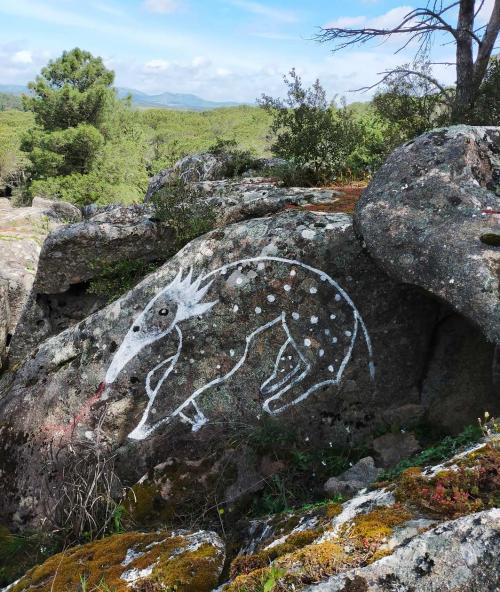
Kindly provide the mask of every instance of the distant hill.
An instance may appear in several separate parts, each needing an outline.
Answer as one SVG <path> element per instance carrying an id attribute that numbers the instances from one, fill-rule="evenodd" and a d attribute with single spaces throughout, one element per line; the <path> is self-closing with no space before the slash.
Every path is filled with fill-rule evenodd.
<path id="1" fill-rule="evenodd" d="M 133 106 L 141 108 L 162 108 L 195 111 L 201 111 L 214 109 L 224 107 L 238 106 L 240 104 L 233 102 L 221 102 L 209 101 L 192 94 L 183 94 L 166 92 L 155 95 L 149 95 L 138 90 L 118 87 L 117 90 L 118 97 L 122 99 L 130 95 L 132 99 Z M 28 92 L 27 86 L 19 85 L 4 85 L 0 84 L 0 93 L 17 96 Z"/>
<path id="2" fill-rule="evenodd" d="M 133 105 L 137 107 L 150 108 L 165 108 L 187 110 L 198 111 L 216 109 L 214 108 L 237 106 L 239 103 L 231 102 L 221 102 L 209 101 L 192 94 L 183 94 L 166 92 L 155 95 L 149 95 L 143 92 L 132 89 L 124 88 L 117 88 L 118 96 L 124 98 L 129 95 L 131 96 Z"/>

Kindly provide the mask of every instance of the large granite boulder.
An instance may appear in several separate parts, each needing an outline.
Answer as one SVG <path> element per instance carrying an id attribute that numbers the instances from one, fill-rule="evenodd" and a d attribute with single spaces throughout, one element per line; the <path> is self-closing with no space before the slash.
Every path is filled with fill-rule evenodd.
<path id="1" fill-rule="evenodd" d="M 34 280 L 42 243 L 49 232 L 64 223 L 77 219 L 80 214 L 79 210 L 72 205 L 35 198 L 31 207 L 14 207 L 8 199 L 0 198 L 0 369 L 5 358 L 6 350 L 27 300 Z"/>
<path id="2" fill-rule="evenodd" d="M 191 466 L 190 482 L 197 482 L 197 488 L 189 487 L 189 495 L 207 496 L 205 488 L 217 480 L 227 489 L 237 479 L 242 450 L 235 454 L 233 467 L 222 480 L 217 463 L 234 448 L 227 443 L 267 417 L 288 426 L 306 446 L 355 443 L 368 439 L 382 422 L 381 415 L 419 402 L 419 386 L 439 305 L 420 293 L 392 281 L 375 266 L 354 235 L 350 216 L 292 210 L 272 217 L 251 220 L 214 231 L 190 243 L 172 259 L 119 300 L 39 346 L 15 373 L 7 373 L 0 384 L 0 420 L 2 427 L 1 470 L 10 477 L 1 480 L 4 516 L 12 515 L 23 499 L 21 523 L 28 522 L 42 511 L 39 496 L 52 490 L 39 484 L 48 478 L 45 457 L 79 441 L 92 441 L 97 431 L 118 453 L 119 472 L 126 483 L 132 484 L 150 469 L 168 461 L 166 468 Z M 198 481 L 197 473 L 212 476 Z"/>
<path id="3" fill-rule="evenodd" d="M 500 310 L 499 285 L 500 253 L 499 249 L 500 189 L 500 128 L 458 126 L 429 132 L 397 149 L 380 169 L 358 203 L 355 218 L 357 228 L 372 257 L 389 275 L 399 281 L 419 286 L 452 305 L 454 309 L 480 327 L 490 341 L 500 342 Z"/>
<path id="4" fill-rule="evenodd" d="M 181 590 L 185 592 L 211 592 L 216 586 L 224 564 L 225 554 L 224 543 L 215 532 L 161 531 L 149 533 L 131 532 L 116 535 L 66 550 L 51 557 L 41 565 L 33 568 L 23 577 L 6 589 L 10 592 L 66 592 L 70 590 L 112 590 L 116 592 L 147 592 L 153 590 Z"/>
<path id="5" fill-rule="evenodd" d="M 431 590 L 446 592 L 494 592 L 500 588 L 500 564 L 498 560 L 498 553 L 500 541 L 500 509 L 497 508 L 444 523 L 415 537 L 398 547 L 392 554 L 365 567 L 353 569 L 341 574 L 333 576 L 325 582 L 306 587 L 305 592 L 385 592 L 396 591 L 427 592 Z"/>
<path id="6" fill-rule="evenodd" d="M 75 324 L 104 306 L 106 299 L 90 292 L 87 283 L 115 265 L 124 262 L 163 262 L 176 252 L 175 231 L 157 218 L 154 209 L 147 205 L 121 206 L 115 205 L 102 208 L 86 208 L 84 221 L 54 230 L 43 244 L 34 283 L 27 304 L 24 308 L 9 346 L 9 361 L 11 366 L 18 363 L 43 340 Z M 274 182 L 260 178 L 248 178 L 243 180 L 222 180 L 191 184 L 199 199 L 214 211 L 214 226 L 219 227 L 242 220 L 272 214 L 290 207 L 333 207 L 340 196 L 337 191 L 297 188 L 278 188 Z"/>

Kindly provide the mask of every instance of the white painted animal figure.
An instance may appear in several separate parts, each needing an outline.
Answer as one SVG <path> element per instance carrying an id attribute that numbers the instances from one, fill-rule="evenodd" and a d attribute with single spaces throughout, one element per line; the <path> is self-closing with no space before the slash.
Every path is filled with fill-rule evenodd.
<path id="1" fill-rule="evenodd" d="M 207 422 L 202 404 L 208 392 L 223 385 L 239 372 L 250 371 L 250 377 L 256 374 L 245 366 L 254 349 L 263 351 L 274 348 L 271 365 L 268 354 L 259 366 L 267 366 L 269 374 L 260 384 L 259 401 L 264 411 L 270 414 L 277 414 L 304 401 L 316 390 L 339 383 L 352 356 L 357 337 L 361 335 L 365 342 L 369 373 L 374 377 L 373 353 L 369 333 L 361 316 L 348 294 L 326 273 L 298 261 L 278 257 L 262 256 L 237 261 L 194 278 L 192 268 L 184 277 L 181 269 L 175 279 L 153 297 L 135 320 L 116 353 L 107 371 L 105 383 L 108 388 L 116 381 L 124 367 L 153 347 L 158 352 L 164 338 L 174 343 L 173 354 L 164 359 L 160 356 L 145 378 L 145 386 L 148 402 L 141 419 L 129 437 L 138 440 L 145 439 L 159 427 L 177 417 L 197 430 Z M 256 345 L 269 334 L 265 349 Z"/>

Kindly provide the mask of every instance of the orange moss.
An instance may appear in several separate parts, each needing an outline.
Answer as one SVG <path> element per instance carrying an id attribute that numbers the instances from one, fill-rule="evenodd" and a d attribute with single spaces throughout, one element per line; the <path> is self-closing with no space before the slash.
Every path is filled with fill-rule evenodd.
<path id="1" fill-rule="evenodd" d="M 421 508 L 434 514 L 446 517 L 453 518 L 475 512 L 485 508 L 494 507 L 500 505 L 500 452 L 490 445 L 485 447 L 457 461 L 457 466 L 440 472 L 432 477 L 425 476 L 420 469 L 412 468 L 405 471 L 398 480 L 395 493 L 398 500 L 403 501 L 408 501 Z"/>
<path id="2" fill-rule="evenodd" d="M 81 590 L 81 583 L 83 578 L 87 590 L 92 590 L 105 582 L 106 586 L 114 592 L 123 592 L 130 591 L 129 585 L 122 577 L 124 573 L 130 570 L 143 570 L 152 567 L 152 572 L 148 579 L 159 584 L 176 586 L 176 590 L 184 592 L 207 592 L 215 586 L 222 565 L 223 557 L 215 548 L 206 543 L 192 551 L 187 550 L 171 560 L 172 553 L 186 548 L 188 542 L 182 535 L 174 536 L 164 533 L 126 533 L 112 536 L 108 538 L 71 549 L 53 556 L 40 566 L 34 568 L 12 588 L 12 592 L 21 592 L 27 590 L 35 590 L 39 592 L 64 592 Z M 126 565 L 123 564 L 130 549 L 134 554 Z M 146 579 L 137 581 L 139 586 L 146 585 Z"/>

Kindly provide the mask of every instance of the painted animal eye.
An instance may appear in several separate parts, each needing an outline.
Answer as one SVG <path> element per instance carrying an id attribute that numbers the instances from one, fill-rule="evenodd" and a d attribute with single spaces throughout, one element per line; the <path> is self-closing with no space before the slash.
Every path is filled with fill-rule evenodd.
<path id="1" fill-rule="evenodd" d="M 161 310 L 160 308 L 159 314 L 160 316 L 164 316 L 168 315 L 169 311 L 170 310 L 166 308 L 162 308 Z"/>

